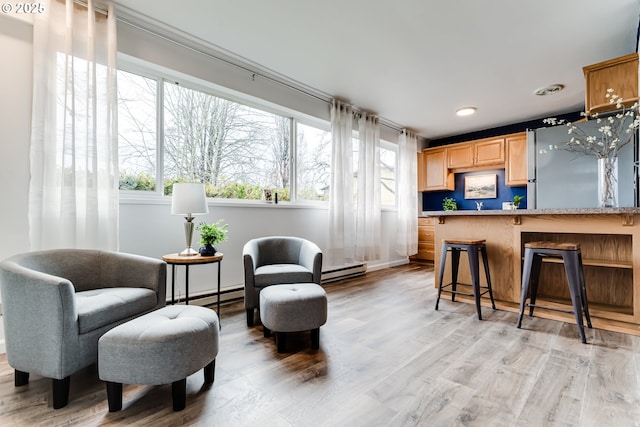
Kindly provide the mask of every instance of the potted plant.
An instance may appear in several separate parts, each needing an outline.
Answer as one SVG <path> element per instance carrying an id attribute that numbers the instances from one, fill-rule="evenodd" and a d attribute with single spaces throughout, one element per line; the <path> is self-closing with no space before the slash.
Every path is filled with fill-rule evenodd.
<path id="1" fill-rule="evenodd" d="M 211 224 L 201 223 L 197 226 L 197 229 L 200 233 L 200 244 L 202 245 L 199 249 L 200 254 L 204 256 L 214 256 L 217 251 L 214 245 L 223 242 L 227 240 L 228 224 L 223 224 L 221 219 L 216 222 Z"/>
<path id="2" fill-rule="evenodd" d="M 457 210 L 457 206 L 456 202 L 454 198 L 446 197 L 443 200 L 442 206 L 444 211 L 446 211 Z"/>
<path id="3" fill-rule="evenodd" d="M 513 200 L 513 205 L 514 209 L 518 209 L 520 205 L 520 204 L 524 199 L 525 197 L 521 195 L 514 195 Z"/>

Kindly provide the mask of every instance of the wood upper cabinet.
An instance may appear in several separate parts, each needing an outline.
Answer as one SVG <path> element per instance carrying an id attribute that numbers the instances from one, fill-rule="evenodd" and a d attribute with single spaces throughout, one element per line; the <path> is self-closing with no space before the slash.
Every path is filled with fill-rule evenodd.
<path id="1" fill-rule="evenodd" d="M 623 98 L 624 102 L 627 107 L 637 101 L 639 96 L 638 87 L 638 53 L 634 53 L 624 56 L 595 64 L 583 67 L 584 74 L 586 82 L 586 93 L 585 106 L 586 110 L 592 113 L 615 110 L 615 104 L 610 104 L 608 98 L 605 97 L 607 89 L 612 88 L 617 95 Z"/>
<path id="2" fill-rule="evenodd" d="M 506 186 L 522 186 L 527 185 L 528 174 L 527 165 L 527 153 L 526 132 L 510 135 L 505 138 L 506 152 L 505 176 Z"/>
<path id="3" fill-rule="evenodd" d="M 487 165 L 502 165 L 505 161 L 505 155 L 504 138 L 492 138 L 494 139 L 479 140 L 474 143 L 474 155 L 475 153 L 474 163 L 476 166 Z"/>
<path id="4" fill-rule="evenodd" d="M 447 147 L 447 164 L 448 168 L 453 169 L 472 167 L 474 164 L 474 145 L 471 143 L 461 143 L 457 144 L 454 144 Z"/>
<path id="5" fill-rule="evenodd" d="M 422 155 L 422 166 L 423 170 L 418 172 L 419 178 L 423 173 L 424 179 L 424 185 L 422 191 L 454 190 L 454 175 L 447 169 L 447 148 L 441 147 L 436 147 L 423 150 Z"/>
<path id="6" fill-rule="evenodd" d="M 420 193 L 426 191 L 427 180 L 426 173 L 426 168 L 424 164 L 424 153 L 425 152 L 421 151 L 417 153 L 417 188 Z"/>
<path id="7" fill-rule="evenodd" d="M 470 142 L 454 144 L 447 147 L 448 152 L 447 165 L 450 169 L 457 170 L 488 166 L 504 167 L 505 157 L 504 138 L 490 138 Z"/>

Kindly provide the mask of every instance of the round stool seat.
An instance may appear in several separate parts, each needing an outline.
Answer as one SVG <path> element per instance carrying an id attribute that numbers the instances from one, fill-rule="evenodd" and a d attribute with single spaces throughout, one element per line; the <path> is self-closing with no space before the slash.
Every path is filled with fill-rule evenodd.
<path id="1" fill-rule="evenodd" d="M 260 315 L 263 325 L 272 331 L 281 332 L 294 332 L 315 329 L 325 324 L 327 317 L 327 300 L 325 290 L 319 285 L 312 283 L 300 283 L 296 284 L 285 284 L 268 286 L 260 292 Z"/>
<path id="2" fill-rule="evenodd" d="M 260 315 L 264 330 L 265 337 L 270 336 L 271 331 L 277 332 L 277 344 L 278 352 L 283 352 L 285 348 L 285 333 L 311 330 L 312 348 L 319 349 L 319 328 L 327 322 L 327 299 L 325 290 L 320 286 L 314 283 L 297 283 L 291 284 L 270 285 L 260 291 Z"/>
<path id="3" fill-rule="evenodd" d="M 479 245 L 486 244 L 486 240 L 476 240 L 456 239 L 444 239 L 442 242 L 445 244 L 467 245 Z"/>
<path id="4" fill-rule="evenodd" d="M 564 242 L 537 241 L 525 243 L 525 248 L 534 249 L 545 249 L 565 251 L 566 250 L 571 251 L 580 250 L 580 245 L 576 243 Z"/>
<path id="5" fill-rule="evenodd" d="M 98 343 L 98 362 L 99 378 L 110 383 L 122 384 L 139 384 L 156 385 L 182 382 L 186 383 L 186 378 L 204 367 L 211 369 L 208 375 L 205 368 L 205 382 L 213 382 L 213 364 L 218 353 L 219 327 L 218 316 L 213 310 L 197 306 L 174 305 L 165 307 L 129 321 L 110 330 L 101 337 Z M 113 406 L 109 395 L 110 410 L 120 410 L 116 402 Z M 176 403 L 174 394 L 174 408 L 176 411 Z"/>

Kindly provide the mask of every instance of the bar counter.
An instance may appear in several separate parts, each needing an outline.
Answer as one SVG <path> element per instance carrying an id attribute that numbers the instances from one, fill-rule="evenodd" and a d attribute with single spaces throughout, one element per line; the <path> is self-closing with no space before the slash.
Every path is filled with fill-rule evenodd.
<path id="1" fill-rule="evenodd" d="M 435 217 L 435 268 L 437 285 L 441 255 L 441 243 L 443 239 L 486 239 L 494 299 L 499 309 L 517 312 L 519 308 L 522 264 L 525 243 L 542 240 L 579 243 L 582 251 L 586 286 L 593 326 L 598 328 L 640 335 L 640 208 L 591 208 L 587 209 L 543 209 L 428 211 L 422 213 L 421 217 Z M 539 286 L 538 300 L 549 306 L 571 311 L 571 304 L 563 264 L 554 259 L 547 259 L 543 265 Z M 535 316 L 576 323 L 572 315 L 551 310 L 536 309 Z M 470 283 L 466 257 L 461 257 L 459 281 Z M 447 264 L 444 281 L 450 281 L 450 268 Z"/>

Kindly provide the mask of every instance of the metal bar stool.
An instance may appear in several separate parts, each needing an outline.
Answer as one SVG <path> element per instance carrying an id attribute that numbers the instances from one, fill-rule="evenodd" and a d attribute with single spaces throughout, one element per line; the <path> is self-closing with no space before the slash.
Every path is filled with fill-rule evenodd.
<path id="1" fill-rule="evenodd" d="M 537 307 L 574 314 L 582 343 L 586 343 L 583 321 L 583 313 L 586 318 L 588 327 L 592 328 L 588 307 L 580 245 L 575 243 L 563 243 L 543 241 L 525 243 L 525 256 L 523 270 L 520 309 L 517 327 L 520 328 L 525 307 L 530 307 L 529 316 L 533 316 L 534 308 Z M 542 261 L 546 257 L 562 258 L 569 287 L 573 310 L 565 310 L 552 307 L 547 307 L 535 304 L 538 290 L 538 284 Z M 529 303 L 525 302 L 530 293 Z"/>
<path id="2" fill-rule="evenodd" d="M 455 302 L 455 295 L 460 294 L 474 297 L 479 320 L 482 320 L 480 300 L 481 296 L 489 292 L 492 308 L 496 309 L 492 293 L 489 267 L 486 250 L 486 240 L 455 240 L 443 239 L 442 249 L 438 293 L 435 309 L 437 311 L 442 291 L 451 293 L 451 300 Z M 458 274 L 460 255 L 463 250 L 467 252 L 472 282 L 473 293 L 463 292 L 457 290 L 457 285 L 462 283 L 458 283 Z M 447 252 L 451 252 L 451 274 L 452 282 L 443 286 L 443 278 L 445 270 Z M 480 286 L 479 261 L 478 253 L 482 254 L 483 265 L 485 271 L 487 286 Z M 452 289 L 442 289 L 448 287 Z"/>

